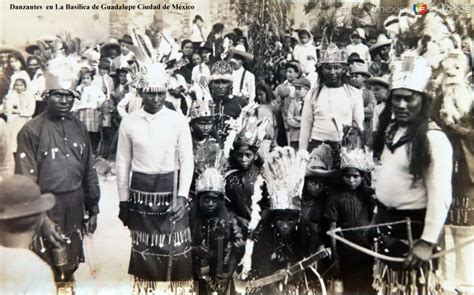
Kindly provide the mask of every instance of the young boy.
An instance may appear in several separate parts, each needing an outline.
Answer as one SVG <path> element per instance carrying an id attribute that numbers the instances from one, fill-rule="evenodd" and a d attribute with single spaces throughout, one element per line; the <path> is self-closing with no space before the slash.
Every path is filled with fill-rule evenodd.
<path id="1" fill-rule="evenodd" d="M 243 254 L 244 243 L 242 239 L 242 234 L 235 219 L 227 210 L 224 204 L 225 191 L 224 182 L 224 178 L 217 168 L 207 168 L 200 176 L 197 181 L 196 188 L 197 197 L 193 202 L 191 212 L 191 229 L 193 244 L 193 266 L 195 276 L 199 282 L 199 294 L 227 294 L 227 290 L 231 287 L 230 281 L 239 261 Z"/>
<path id="2" fill-rule="evenodd" d="M 21 175 L 12 175 L 4 179 L 0 184 L 0 254 L 2 267 L 0 267 L 0 294 L 57 294 L 53 274 L 49 266 L 36 255 L 30 248 L 33 238 L 40 227 L 47 211 L 55 205 L 55 197 L 51 194 L 41 194 L 39 187 L 28 177 Z"/>
<path id="3" fill-rule="evenodd" d="M 295 87 L 295 94 L 296 98 L 291 101 L 289 107 L 288 106 L 287 120 L 289 127 L 289 135 L 290 146 L 297 150 L 299 146 L 299 138 L 301 118 L 301 114 L 303 106 L 304 99 L 307 93 L 311 87 L 311 83 L 308 79 L 304 78 L 300 78 L 295 80 L 293 84 Z"/>
<path id="4" fill-rule="evenodd" d="M 367 63 L 360 63 L 356 62 L 352 64 L 350 71 L 351 81 L 350 79 L 351 85 L 359 89 L 362 89 L 362 93 L 364 109 L 364 138 L 365 144 L 371 146 L 372 140 L 372 122 L 374 111 L 376 104 L 376 100 L 373 93 L 368 89 L 366 87 L 366 80 L 371 76 L 368 71 Z"/>
<path id="5" fill-rule="evenodd" d="M 366 39 L 365 38 L 365 33 L 364 29 L 360 28 L 357 28 L 353 33 L 350 38 L 351 38 L 351 44 L 349 44 L 346 48 L 347 54 L 348 56 L 354 52 L 358 53 L 360 58 L 363 59 L 368 65 L 371 61 L 371 58 L 369 49 L 366 45 L 361 42 Z"/>
<path id="6" fill-rule="evenodd" d="M 372 123 L 374 135 L 378 129 L 379 119 L 380 115 L 384 109 L 389 92 L 389 83 L 387 77 L 372 77 L 367 80 L 367 85 L 373 93 L 376 100 L 378 104 L 374 107 L 374 113 Z"/>

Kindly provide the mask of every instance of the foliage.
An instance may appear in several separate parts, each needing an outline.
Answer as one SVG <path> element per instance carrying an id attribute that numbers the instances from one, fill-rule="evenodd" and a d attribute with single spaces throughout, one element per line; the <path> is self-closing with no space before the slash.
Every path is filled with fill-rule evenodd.
<path id="1" fill-rule="evenodd" d="M 236 0 L 234 3 L 234 8 L 237 13 L 238 26 L 246 26 L 248 30 L 248 39 L 249 51 L 253 53 L 255 62 L 253 69 L 257 77 L 262 76 L 267 76 L 269 72 L 273 70 L 279 60 L 281 52 L 276 44 L 277 41 L 281 41 L 286 31 L 291 30 L 292 24 L 289 20 L 288 14 L 291 10 L 293 4 L 291 0 L 260 0 L 256 1 L 248 0 Z"/>

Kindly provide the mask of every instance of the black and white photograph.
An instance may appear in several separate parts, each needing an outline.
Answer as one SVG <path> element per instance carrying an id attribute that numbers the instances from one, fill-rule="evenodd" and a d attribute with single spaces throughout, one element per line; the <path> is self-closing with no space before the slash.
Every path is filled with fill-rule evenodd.
<path id="1" fill-rule="evenodd" d="M 474 46 L 474 0 L 0 0 L 0 294 L 114 295 L 474 295 Z"/>

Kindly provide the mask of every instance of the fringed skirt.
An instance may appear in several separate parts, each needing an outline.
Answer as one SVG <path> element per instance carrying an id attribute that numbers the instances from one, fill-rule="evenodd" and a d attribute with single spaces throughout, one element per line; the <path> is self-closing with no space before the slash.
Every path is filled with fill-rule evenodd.
<path id="1" fill-rule="evenodd" d="M 436 261 L 431 261 L 430 264 L 417 269 L 406 269 L 402 263 L 392 262 L 376 259 L 374 269 L 374 275 L 373 288 L 380 294 L 400 294 L 407 295 L 430 294 L 444 294 L 437 268 Z M 409 229 L 406 223 L 400 223 L 392 225 L 380 227 L 375 246 L 377 252 L 390 256 L 397 257 L 404 257 L 409 250 L 408 235 Z M 421 237 L 423 229 L 423 224 L 426 212 L 426 209 L 412 210 L 395 210 L 387 208 L 379 203 L 376 218 L 376 224 L 404 221 L 408 217 L 412 221 L 411 226 L 411 231 L 412 239 L 415 241 Z"/>
<path id="2" fill-rule="evenodd" d="M 134 288 L 134 293 L 165 292 L 162 288 L 181 289 L 192 289 L 193 285 L 192 276 L 191 235 L 189 227 L 189 218 L 187 214 L 174 225 L 169 220 L 171 216 L 170 211 L 173 191 L 173 173 L 153 175 L 134 172 L 131 181 L 129 201 L 129 228 L 131 232 L 132 244 L 129 272 L 135 279 Z"/>

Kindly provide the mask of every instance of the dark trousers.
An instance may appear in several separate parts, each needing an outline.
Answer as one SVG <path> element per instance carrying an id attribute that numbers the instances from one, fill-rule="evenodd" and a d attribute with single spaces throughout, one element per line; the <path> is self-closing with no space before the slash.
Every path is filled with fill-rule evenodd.
<path id="1" fill-rule="evenodd" d="M 101 139 L 100 132 L 88 132 L 90 139 L 93 153 L 95 154 L 93 155 L 97 155 L 98 151 L 99 144 Z"/>

